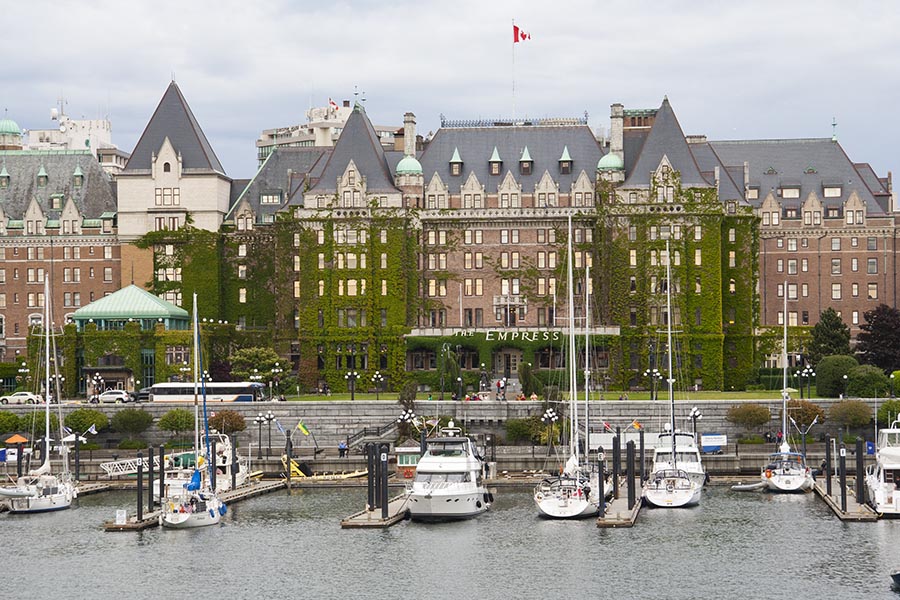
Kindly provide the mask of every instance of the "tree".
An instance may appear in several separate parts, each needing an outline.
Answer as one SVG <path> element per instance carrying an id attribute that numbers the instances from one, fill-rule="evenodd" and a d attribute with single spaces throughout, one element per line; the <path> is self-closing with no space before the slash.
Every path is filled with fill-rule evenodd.
<path id="1" fill-rule="evenodd" d="M 262 381 L 268 381 L 271 377 L 271 371 L 277 362 L 281 362 L 280 356 L 271 348 L 263 347 L 251 347 L 236 350 L 229 358 L 232 370 L 231 374 L 232 380 L 243 381 L 249 380 L 251 374 L 257 374 L 262 377 Z"/>
<path id="2" fill-rule="evenodd" d="M 98 433 L 107 428 L 109 424 L 109 420 L 103 412 L 94 409 L 84 408 L 78 408 L 64 418 L 64 422 L 66 426 L 73 430 L 74 433 L 81 435 L 93 425 Z"/>
<path id="3" fill-rule="evenodd" d="M 127 408 L 117 412 L 112 419 L 111 424 L 114 431 L 125 434 L 127 439 L 131 440 L 148 429 L 154 419 L 151 414 L 141 409 Z"/>
<path id="4" fill-rule="evenodd" d="M 830 307 L 821 313 L 819 321 L 812 329 L 812 337 L 807 346 L 807 357 L 810 363 L 817 365 L 825 356 L 840 355 L 852 355 L 850 344 L 851 333 L 849 328 L 838 315 L 834 309 Z"/>
<path id="5" fill-rule="evenodd" d="M 848 373 L 847 388 L 846 395 L 850 396 L 870 398 L 877 397 L 887 397 L 889 393 L 889 379 L 880 368 L 872 365 L 861 365 L 851 369 Z"/>
<path id="6" fill-rule="evenodd" d="M 214 416 L 209 418 L 209 426 L 227 435 L 237 432 L 243 431 L 247 428 L 244 416 L 239 412 L 228 409 L 216 411 Z"/>
<path id="7" fill-rule="evenodd" d="M 857 360 L 852 356 L 841 355 L 839 356 L 827 356 L 822 359 L 816 367 L 816 391 L 819 397 L 829 397 L 833 398 L 845 393 L 845 383 L 843 376 L 848 375 L 850 370 L 858 365 Z"/>
<path id="8" fill-rule="evenodd" d="M 841 426 L 848 428 L 862 427 L 870 422 L 872 415 L 872 411 L 866 403 L 858 400 L 843 400 L 831 406 L 828 415 L 829 419 Z"/>
<path id="9" fill-rule="evenodd" d="M 726 415 L 726 420 L 748 431 L 766 424 L 771 420 L 771 415 L 769 409 L 758 404 L 748 403 L 733 406 L 729 409 Z"/>
<path id="10" fill-rule="evenodd" d="M 19 428 L 35 437 L 42 437 L 45 433 L 45 415 L 43 411 L 37 412 L 30 412 L 21 416 L 19 420 Z M 57 414 L 50 413 L 50 424 L 51 432 L 55 431 L 59 431 L 58 423 L 59 423 Z"/>
<path id="11" fill-rule="evenodd" d="M 20 420 L 14 413 L 7 411 L 0 411 L 0 433 L 8 433 L 17 431 L 19 428 Z"/>
<path id="12" fill-rule="evenodd" d="M 857 351 L 862 358 L 863 363 L 877 366 L 883 371 L 888 372 L 900 366 L 900 310 L 882 304 L 873 309 L 864 313 L 865 322 L 860 325 L 861 330 L 857 337 Z"/>
<path id="13" fill-rule="evenodd" d="M 177 408 L 169 411 L 161 416 L 157 424 L 158 428 L 164 431 L 171 432 L 173 438 L 185 432 L 194 430 L 195 424 L 194 415 L 190 410 L 182 408 Z"/>
<path id="14" fill-rule="evenodd" d="M 534 373 L 531 363 L 520 362 L 518 370 L 518 375 L 522 392 L 526 398 L 530 398 L 531 395 L 541 390 L 543 384 Z"/>
<path id="15" fill-rule="evenodd" d="M 896 399 L 890 399 L 880 404 L 878 408 L 877 417 L 879 425 L 885 427 L 891 425 L 894 420 L 900 418 L 900 400 Z"/>
<path id="16" fill-rule="evenodd" d="M 802 426 L 804 425 L 809 426 L 817 419 L 819 424 L 824 423 L 826 414 L 824 410 L 818 405 L 812 402 L 805 400 L 789 400 L 787 404 L 788 416 L 794 419 L 797 424 Z"/>

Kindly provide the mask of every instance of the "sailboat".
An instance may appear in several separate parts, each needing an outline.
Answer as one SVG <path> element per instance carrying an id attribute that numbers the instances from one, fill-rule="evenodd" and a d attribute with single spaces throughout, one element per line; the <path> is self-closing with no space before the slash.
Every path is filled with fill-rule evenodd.
<path id="1" fill-rule="evenodd" d="M 814 482 L 810 469 L 807 465 L 803 454 L 791 451 L 788 441 L 788 416 L 787 403 L 789 398 L 788 379 L 787 326 L 788 319 L 787 306 L 787 281 L 784 285 L 784 306 L 782 359 L 783 369 L 782 408 L 782 442 L 777 452 L 770 455 L 767 463 L 762 467 L 760 483 L 769 491 L 776 492 L 804 492 L 809 491 L 813 488 Z"/>
<path id="2" fill-rule="evenodd" d="M 209 428 L 206 410 L 205 380 L 202 385 L 198 387 L 201 360 L 199 338 L 199 327 L 197 305 L 197 297 L 196 292 L 193 296 L 193 329 L 195 436 L 194 444 L 195 456 L 194 465 L 201 466 L 199 404 L 199 395 L 203 396 L 203 417 L 205 433 L 205 454 L 202 463 L 205 467 L 204 472 L 195 466 L 190 481 L 179 487 L 170 487 L 166 498 L 162 499 L 159 520 L 161 526 L 169 528 L 193 528 L 218 524 L 226 511 L 226 505 L 219 499 L 215 490 L 211 489 L 211 482 L 216 464 L 209 457 Z"/>
<path id="3" fill-rule="evenodd" d="M 572 247 L 572 224 L 569 216 L 568 227 L 568 248 L 567 273 L 569 348 L 567 363 L 569 367 L 569 456 L 560 475 L 543 479 L 534 489 L 534 500 L 541 516 L 563 519 L 588 517 L 598 514 L 600 505 L 599 490 L 599 472 L 581 459 L 579 452 L 579 428 L 575 340 Z M 589 375 L 588 365 L 586 361 L 585 376 L 585 448 L 586 452 L 588 438 L 587 407 Z M 587 281 L 589 270 L 586 274 Z"/>
<path id="4" fill-rule="evenodd" d="M 672 336 L 673 318 L 671 302 L 671 271 L 670 250 L 668 240 L 666 246 L 666 288 L 667 318 L 667 372 L 668 394 L 670 406 L 670 420 L 667 433 L 660 434 L 658 444 L 654 451 L 654 469 L 644 486 L 643 497 L 646 503 L 659 507 L 679 507 L 699 504 L 705 474 L 700 482 L 696 476 L 692 477 L 684 468 L 679 466 L 679 460 L 684 458 L 678 445 L 680 435 L 675 426 L 675 413 L 673 363 L 672 357 L 674 348 Z M 683 448 L 691 455 L 690 445 Z"/>
<path id="5" fill-rule="evenodd" d="M 49 278 L 45 277 L 44 301 L 45 305 L 43 329 L 44 333 L 45 391 L 45 432 L 43 462 L 41 466 L 16 479 L 15 487 L 0 487 L 0 498 L 6 498 L 12 513 L 34 513 L 54 511 L 69 508 L 73 500 L 77 495 L 77 488 L 67 469 L 67 456 L 65 452 L 65 444 L 60 444 L 63 453 L 62 470 L 60 476 L 52 473 L 50 462 L 51 445 L 50 418 L 51 395 L 50 350 L 52 339 L 51 300 L 49 284 Z"/>

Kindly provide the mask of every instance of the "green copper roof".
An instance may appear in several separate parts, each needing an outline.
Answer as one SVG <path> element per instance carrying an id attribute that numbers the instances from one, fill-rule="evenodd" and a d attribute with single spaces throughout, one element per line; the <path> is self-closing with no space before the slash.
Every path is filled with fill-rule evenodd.
<path id="1" fill-rule="evenodd" d="M 0 168 L 0 177 L 9 177 L 9 174 L 6 168 L 6 166 L 4 163 L 1 170 Z"/>
<path id="2" fill-rule="evenodd" d="M 75 311 L 73 317 L 78 320 L 97 319 L 126 319 L 131 318 L 138 319 L 157 318 L 170 319 L 190 319 L 187 311 L 148 292 L 132 284 Z"/>
<path id="3" fill-rule="evenodd" d="M 409 174 L 417 174 L 419 175 L 423 173 L 422 167 L 418 160 L 414 156 L 407 155 L 400 160 L 396 168 L 396 172 L 398 175 Z"/>
<path id="4" fill-rule="evenodd" d="M 83 176 L 83 172 L 81 169 L 80 164 L 75 166 L 77 167 L 73 173 L 73 176 Z"/>
<path id="5" fill-rule="evenodd" d="M 500 158 L 498 150 L 496 146 L 495 146 L 491 157 L 488 162 L 502 162 L 502 159 Z"/>
<path id="6" fill-rule="evenodd" d="M 39 171 L 37 175 L 39 178 L 42 177 L 48 177 L 48 175 L 45 169 L 43 164 L 42 163 Z"/>
<path id="7" fill-rule="evenodd" d="M 520 162 L 533 162 L 529 152 L 527 146 L 525 146 L 520 159 Z"/>
<path id="8" fill-rule="evenodd" d="M 454 150 L 450 163 L 461 163 L 463 162 L 460 157 L 457 146 L 456 148 L 455 146 Z"/>
<path id="9" fill-rule="evenodd" d="M 569 154 L 567 146 L 564 146 L 564 149 L 562 154 L 559 160 L 560 162 L 564 161 L 568 161 L 571 162 L 572 160 Z"/>
<path id="10" fill-rule="evenodd" d="M 21 135 L 21 131 L 19 127 L 16 122 L 10 119 L 4 119 L 0 120 L 0 135 Z"/>
<path id="11" fill-rule="evenodd" d="M 624 169 L 624 162 L 619 156 L 611 152 L 600 158 L 597 166 L 597 170 L 620 170 Z"/>

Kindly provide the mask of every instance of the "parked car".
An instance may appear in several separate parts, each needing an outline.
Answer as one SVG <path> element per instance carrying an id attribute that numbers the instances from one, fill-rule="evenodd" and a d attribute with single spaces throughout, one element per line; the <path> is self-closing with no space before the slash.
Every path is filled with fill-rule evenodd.
<path id="1" fill-rule="evenodd" d="M 125 403 L 133 401 L 129 394 L 123 390 L 107 390 L 99 395 L 91 398 L 91 403 Z"/>
<path id="2" fill-rule="evenodd" d="M 42 397 L 33 393 L 26 391 L 20 391 L 12 394 L 0 397 L 0 404 L 31 404 L 42 403 L 43 401 Z"/>
<path id="3" fill-rule="evenodd" d="M 150 387 L 146 387 L 141 389 L 137 392 L 137 396 L 136 398 L 137 402 L 150 402 L 150 397 L 151 389 Z"/>

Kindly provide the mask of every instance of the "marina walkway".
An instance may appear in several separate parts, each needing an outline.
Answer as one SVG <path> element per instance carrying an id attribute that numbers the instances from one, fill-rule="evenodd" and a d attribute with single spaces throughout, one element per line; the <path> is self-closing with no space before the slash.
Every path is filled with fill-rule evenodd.
<path id="1" fill-rule="evenodd" d="M 607 503 L 605 514 L 597 519 L 597 528 L 626 528 L 633 527 L 635 523 L 642 506 L 641 489 L 641 483 L 639 478 L 635 478 L 635 482 L 636 498 L 634 506 L 629 510 L 628 506 L 627 487 L 626 482 L 620 485 L 620 497 L 613 500 Z"/>
<path id="2" fill-rule="evenodd" d="M 832 495 L 826 494 L 826 482 L 821 478 L 816 481 L 814 488 L 816 495 L 823 499 L 841 521 L 858 522 L 873 522 L 878 520 L 879 515 L 866 504 L 860 504 L 857 500 L 855 493 L 855 481 L 851 478 L 847 478 L 847 512 L 841 511 L 840 481 L 838 477 L 832 477 Z"/>
<path id="3" fill-rule="evenodd" d="M 391 499 L 388 503 L 388 517 L 383 520 L 381 508 L 370 510 L 364 510 L 354 514 L 342 520 L 341 525 L 341 529 L 368 528 L 387 528 L 407 518 L 408 512 L 406 495 L 402 494 Z"/>

